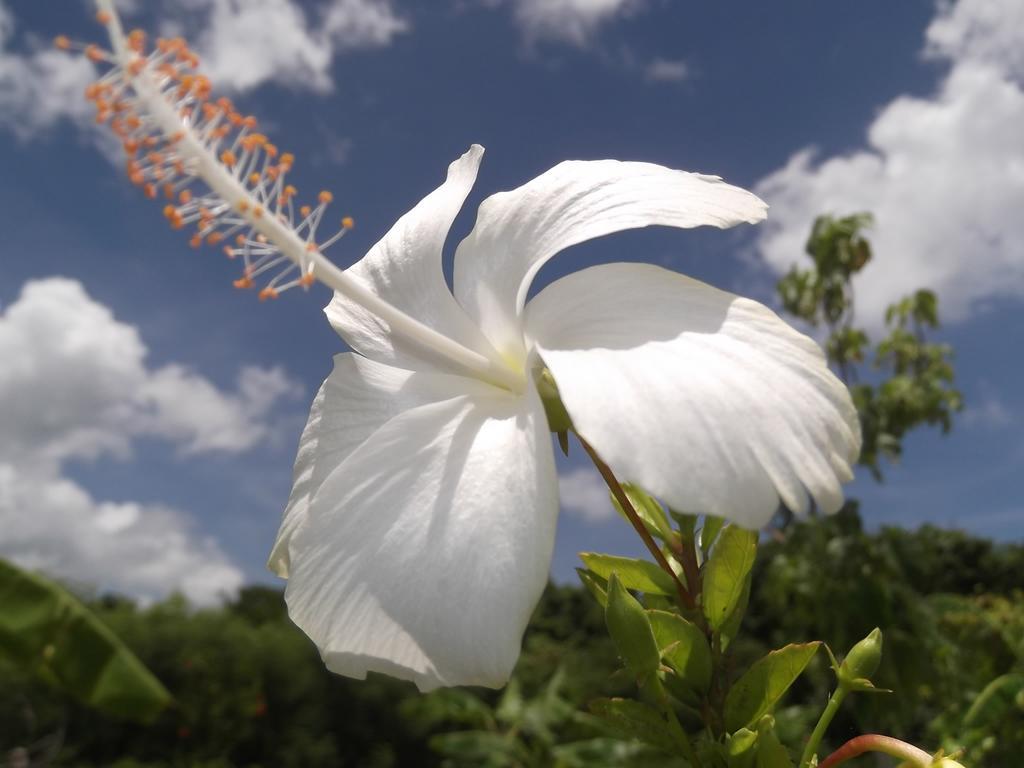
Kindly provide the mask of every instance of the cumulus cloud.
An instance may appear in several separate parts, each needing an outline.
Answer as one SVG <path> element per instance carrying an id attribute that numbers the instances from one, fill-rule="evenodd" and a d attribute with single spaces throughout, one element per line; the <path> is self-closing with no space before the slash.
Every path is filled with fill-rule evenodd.
<path id="1" fill-rule="evenodd" d="M 329 91 L 333 86 L 330 69 L 335 55 L 348 50 L 388 46 L 397 35 L 409 30 L 409 22 L 397 14 L 390 0 L 336 0 L 316 6 L 310 19 L 299 3 L 289 0 L 190 0 L 189 8 L 204 15 L 196 46 L 203 62 L 203 68 L 219 87 L 241 91 L 251 89 L 270 81 L 296 88 Z"/>
<path id="2" fill-rule="evenodd" d="M 116 320 L 108 308 L 90 298 L 78 282 L 61 277 L 30 282 L 0 317 L 0 422 L 0 555 L 61 576 L 150 598 L 177 589 L 201 604 L 236 590 L 243 576 L 213 542 L 196 535 L 186 514 L 157 505 L 97 500 L 62 472 L 67 461 L 110 455 L 129 458 L 134 442 L 144 437 L 168 440 L 184 453 L 241 452 L 268 438 L 271 412 L 283 397 L 297 394 L 299 387 L 279 369 L 244 368 L 233 391 L 226 391 L 179 364 L 153 368 L 146 364 L 147 349 L 136 328 Z"/>
<path id="3" fill-rule="evenodd" d="M 0 1 L 0 127 L 10 130 L 20 139 L 25 140 L 67 118 L 81 125 L 87 125 L 90 119 L 89 106 L 82 94 L 85 87 L 96 78 L 95 68 L 84 57 L 68 55 L 37 42 L 33 43 L 26 52 L 18 53 L 11 50 L 15 27 L 13 16 Z"/>
<path id="4" fill-rule="evenodd" d="M 578 468 L 559 475 L 559 488 L 562 510 L 566 513 L 590 522 L 600 522 L 613 518 L 616 514 L 610 500 L 608 490 L 600 476 L 592 469 Z"/>
<path id="5" fill-rule="evenodd" d="M 942 3 L 926 34 L 925 54 L 950 60 L 950 71 L 931 98 L 900 96 L 885 106 L 867 129 L 867 147 L 850 154 L 820 159 L 812 148 L 796 153 L 785 166 L 762 180 L 755 190 L 772 205 L 768 224 L 761 230 L 760 249 L 767 262 L 781 273 L 799 259 L 813 216 L 829 211 L 840 215 L 863 210 L 874 212 L 878 224 L 872 238 L 877 257 L 857 281 L 858 309 L 866 324 L 877 323 L 886 304 L 923 285 L 939 292 L 946 318 L 961 319 L 992 297 L 1024 297 L 1024 219 L 1019 215 L 1024 206 L 1024 62 L 1024 7 L 1016 0 L 962 0 L 954 5 Z"/>
<path id="6" fill-rule="evenodd" d="M 570 43 L 582 47 L 589 43 L 599 28 L 614 19 L 632 13 L 641 6 L 642 0 L 511 0 L 514 18 L 529 41 L 548 40 Z M 489 4 L 496 5 L 500 3 L 491 0 Z"/>

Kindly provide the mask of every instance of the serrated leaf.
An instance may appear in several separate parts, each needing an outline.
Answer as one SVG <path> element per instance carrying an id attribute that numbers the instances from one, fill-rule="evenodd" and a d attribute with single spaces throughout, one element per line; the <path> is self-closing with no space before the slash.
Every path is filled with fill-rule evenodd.
<path id="1" fill-rule="evenodd" d="M 611 573 L 608 583 L 608 601 L 605 612 L 606 623 L 616 649 L 627 667 L 638 679 L 645 679 L 656 672 L 660 665 L 660 653 L 646 612 L 637 600 L 628 592 L 619 579 L 616 572 Z"/>
<path id="2" fill-rule="evenodd" d="M 613 571 L 617 573 L 620 580 L 626 588 L 650 594 L 673 596 L 675 592 L 675 586 L 671 577 L 655 564 L 644 560 L 596 553 L 579 553 L 587 568 L 607 581 Z"/>
<path id="3" fill-rule="evenodd" d="M 758 534 L 730 524 L 722 530 L 704 569 L 702 609 L 712 629 L 720 630 L 735 610 L 742 597 L 746 580 L 755 560 Z"/>
<path id="4" fill-rule="evenodd" d="M 607 581 L 606 579 L 587 569 L 577 568 L 576 571 L 581 581 L 588 590 L 601 606 L 604 609 L 607 604 Z"/>
<path id="5" fill-rule="evenodd" d="M 171 701 L 171 695 L 127 647 L 85 606 L 63 588 L 43 577 L 23 571 L 4 561 L 0 563 L 0 651 L 28 667 L 39 670 L 46 678 L 86 704 L 109 715 L 144 722 L 152 721 Z"/>
<path id="6" fill-rule="evenodd" d="M 589 707 L 591 712 L 607 724 L 612 732 L 627 738 L 635 738 L 672 754 L 676 751 L 675 743 L 664 717 L 658 711 L 639 701 L 617 698 L 612 699 L 598 699 L 590 702 Z"/>
<path id="7" fill-rule="evenodd" d="M 753 664 L 730 689 L 726 698 L 724 713 L 726 729 L 731 732 L 751 725 L 773 709 L 779 700 L 804 670 L 820 646 L 819 641 L 802 644 L 792 644 L 771 652 Z"/>
<path id="8" fill-rule="evenodd" d="M 703 632 L 693 624 L 677 614 L 656 610 L 648 610 L 648 615 L 656 641 L 664 659 L 688 684 L 701 693 L 705 693 L 710 686 L 712 667 L 711 652 Z"/>

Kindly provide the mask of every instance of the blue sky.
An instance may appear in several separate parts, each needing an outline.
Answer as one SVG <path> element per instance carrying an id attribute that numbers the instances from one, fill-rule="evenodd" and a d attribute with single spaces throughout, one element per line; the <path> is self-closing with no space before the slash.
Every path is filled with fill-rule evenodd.
<path id="1" fill-rule="evenodd" d="M 857 288 L 864 323 L 874 330 L 885 303 L 922 285 L 936 288 L 949 319 L 939 336 L 957 349 L 958 382 L 969 405 L 949 437 L 925 429 L 907 440 L 905 461 L 879 486 L 865 472 L 850 488 L 871 525 L 936 523 L 1017 541 L 1024 531 L 1019 475 L 1024 462 L 1024 366 L 1016 352 L 1022 338 L 1024 162 L 1024 16 L 1017 0 L 962 0 L 953 8 L 931 2 L 773 3 L 580 0 L 415 3 L 401 0 L 265 0 L 239 5 L 222 0 L 162 1 L 126 19 L 150 30 L 182 29 L 196 43 L 216 80 L 283 148 L 297 153 L 295 182 L 301 191 L 333 190 L 337 215 L 352 214 L 358 225 L 331 254 L 343 267 L 356 261 L 400 215 L 441 182 L 447 164 L 474 142 L 487 148 L 479 180 L 448 240 L 449 253 L 471 227 L 479 201 L 493 192 L 517 186 L 564 159 L 631 158 L 713 174 L 759 192 L 771 206 L 769 224 L 724 232 L 651 230 L 621 234 L 571 249 L 543 269 L 538 286 L 587 264 L 616 260 L 651 261 L 773 304 L 772 282 L 795 260 L 814 214 L 869 209 L 877 214 L 876 261 Z M 237 583 L 273 579 L 263 568 L 288 491 L 294 448 L 311 398 L 343 345 L 324 320 L 325 288 L 262 303 L 230 286 L 238 270 L 213 248 L 195 253 L 109 159 L 79 96 L 89 67 L 45 48 L 56 33 L 103 42 L 88 4 L 0 0 L 0 266 L 0 343 L 8 373 L 0 372 L 0 552 L 84 582 L 154 597 L 173 584 L 200 601 Z M 630 529 L 595 507 L 602 494 L 576 454 L 561 469 L 569 481 L 552 572 L 567 580 L 580 550 L 637 552 Z"/>

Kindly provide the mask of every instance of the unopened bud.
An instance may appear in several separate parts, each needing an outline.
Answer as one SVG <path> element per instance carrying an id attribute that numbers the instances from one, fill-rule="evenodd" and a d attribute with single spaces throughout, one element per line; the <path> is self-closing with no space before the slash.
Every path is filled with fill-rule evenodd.
<path id="1" fill-rule="evenodd" d="M 852 683 L 856 681 L 867 682 L 877 670 L 881 661 L 883 640 L 880 628 L 875 628 L 869 635 L 855 645 L 847 655 L 840 666 L 839 675 L 843 682 Z"/>

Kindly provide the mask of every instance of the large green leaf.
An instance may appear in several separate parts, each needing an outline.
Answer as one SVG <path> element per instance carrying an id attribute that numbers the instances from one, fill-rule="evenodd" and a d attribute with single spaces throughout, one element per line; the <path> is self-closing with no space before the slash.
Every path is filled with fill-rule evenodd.
<path id="1" fill-rule="evenodd" d="M 728 731 L 732 732 L 744 727 L 750 727 L 764 715 L 769 713 L 783 695 L 804 670 L 820 645 L 819 641 L 802 644 L 792 644 L 771 652 L 753 664 L 743 676 L 729 689 L 724 708 L 725 724 Z"/>
<path id="2" fill-rule="evenodd" d="M 712 667 L 711 652 L 703 632 L 693 624 L 677 614 L 650 609 L 647 613 L 659 648 L 665 661 L 692 687 L 703 694 L 710 686 Z"/>
<path id="3" fill-rule="evenodd" d="M 581 581 L 594 598 L 595 598 L 602 608 L 606 607 L 607 603 L 607 580 L 592 571 L 587 569 L 577 568 L 576 572 Z"/>
<path id="4" fill-rule="evenodd" d="M 660 665 L 660 653 L 646 612 L 636 599 L 625 588 L 614 571 L 608 581 L 608 601 L 605 613 L 607 627 L 618 652 L 628 669 L 640 679 L 645 679 L 657 671 Z"/>
<path id="5" fill-rule="evenodd" d="M 711 627 L 716 630 L 720 630 L 733 613 L 742 598 L 747 577 L 755 561 L 757 542 L 757 533 L 729 524 L 719 535 L 704 570 L 703 593 L 703 611 Z"/>
<path id="6" fill-rule="evenodd" d="M 673 596 L 675 592 L 675 586 L 671 577 L 655 564 L 644 560 L 594 553 L 580 553 L 580 557 L 589 569 L 599 576 L 607 580 L 613 571 L 617 573 L 620 581 L 626 588 L 650 594 Z"/>
<path id="7" fill-rule="evenodd" d="M 82 604 L 62 587 L 38 575 L 25 572 L 4 561 L 0 563 L 0 651 L 17 662 L 34 668 L 43 676 L 85 703 L 109 715 L 146 722 L 153 720 L 171 701 L 170 694 L 125 645 Z"/>

